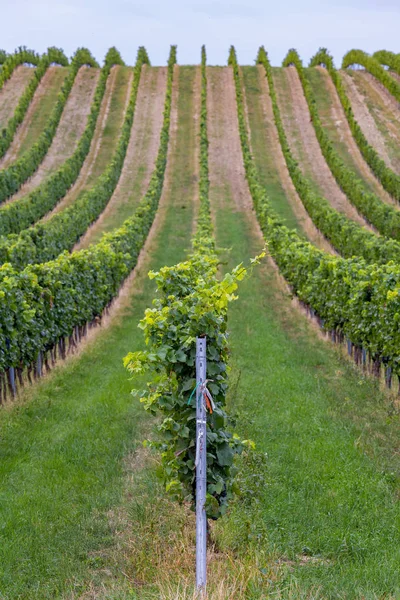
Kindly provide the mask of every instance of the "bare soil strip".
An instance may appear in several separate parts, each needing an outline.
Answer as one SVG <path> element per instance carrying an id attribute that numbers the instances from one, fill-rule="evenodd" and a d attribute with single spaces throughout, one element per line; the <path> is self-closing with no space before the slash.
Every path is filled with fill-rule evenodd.
<path id="1" fill-rule="evenodd" d="M 288 67 L 285 71 L 290 91 L 290 96 L 283 98 L 278 92 L 278 100 L 284 124 L 285 130 L 290 146 L 295 148 L 293 137 L 293 124 L 296 130 L 296 139 L 301 141 L 301 151 L 296 158 L 305 175 L 309 177 L 316 183 L 317 187 L 334 208 L 361 225 L 366 226 L 365 221 L 351 204 L 336 182 L 323 156 L 311 119 L 307 103 L 297 71 L 294 67 Z M 289 109 L 289 103 L 294 115 L 294 121 L 290 126 L 286 116 Z"/>
<path id="2" fill-rule="evenodd" d="M 214 197 L 214 203 L 218 197 L 218 203 L 224 203 L 224 193 L 226 189 L 233 200 L 237 211 L 247 210 L 252 212 L 252 202 L 245 176 L 238 127 L 235 86 L 231 67 L 207 67 L 207 88 L 209 157 L 210 198 Z"/>
<path id="3" fill-rule="evenodd" d="M 400 83 L 400 75 L 392 71 L 389 72 L 389 73 L 396 81 Z"/>
<path id="4" fill-rule="evenodd" d="M 199 123 L 196 119 L 196 112 L 200 114 L 200 77 L 197 77 L 193 90 L 194 94 L 194 105 L 193 109 L 194 117 L 194 144 L 187 144 L 187 140 L 178 134 L 178 109 L 180 91 L 179 80 L 179 66 L 175 65 L 174 77 L 172 87 L 172 94 L 168 153 L 163 188 L 157 212 L 147 238 L 139 254 L 137 264 L 124 282 L 112 304 L 103 314 L 101 318 L 101 326 L 90 329 L 86 338 L 81 341 L 78 350 L 71 355 L 74 361 L 88 345 L 108 328 L 123 318 L 125 312 L 132 304 L 133 296 L 143 293 L 143 288 L 146 284 L 147 274 L 150 268 L 160 268 L 165 265 L 152 265 L 154 250 L 157 243 L 157 239 L 165 225 L 167 214 L 172 208 L 175 213 L 184 208 L 189 211 L 196 207 L 196 199 L 198 192 Z M 159 104 L 159 93 L 163 99 L 156 121 L 160 120 L 158 127 L 158 140 L 156 140 L 156 154 L 153 160 L 153 166 L 157 153 L 160 140 L 159 136 L 163 120 L 163 109 L 165 97 L 167 70 L 166 66 L 147 69 L 156 73 L 156 79 L 157 87 L 155 104 Z M 182 174 L 184 178 L 186 174 L 179 166 L 179 162 L 184 154 L 186 166 L 189 170 L 194 185 L 188 194 L 181 198 L 175 193 L 175 188 L 183 188 Z M 147 98 L 145 89 L 146 83 L 144 83 L 142 98 Z M 192 223 L 198 214 L 192 210 Z M 74 251 L 80 249 L 81 243 L 75 247 Z M 177 223 L 175 229 L 179 232 L 180 227 Z M 184 235 L 188 235 L 183 223 Z M 143 72 L 139 89 L 141 91 Z M 151 74 L 145 77 L 151 81 Z M 61 366 L 67 362 L 62 360 Z M 137 101 L 139 102 L 139 90 Z"/>
<path id="5" fill-rule="evenodd" d="M 348 151 L 353 161 L 362 175 L 363 178 L 368 184 L 374 193 L 383 201 L 389 204 L 396 205 L 395 201 L 384 189 L 370 169 L 364 159 L 353 137 L 345 115 L 338 95 L 330 76 L 324 67 L 314 67 L 322 73 L 324 79 L 326 90 L 329 95 L 332 107 L 331 110 L 331 118 L 337 129 L 340 135 L 341 140 L 345 143 Z"/>
<path id="6" fill-rule="evenodd" d="M 29 193 L 40 184 L 42 183 L 43 179 L 61 166 L 73 153 L 85 129 L 96 87 L 101 70 L 83 66 L 78 73 L 65 107 L 58 127 L 52 143 L 49 150 L 39 168 L 31 178 L 20 189 L 9 201 L 19 198 Z"/>
<path id="7" fill-rule="evenodd" d="M 351 82 L 354 88 L 359 94 L 368 111 L 371 115 L 385 143 L 385 147 L 389 156 L 392 167 L 397 173 L 400 173 L 400 105 L 384 86 L 369 73 L 362 71 L 353 71 L 350 73 L 346 71 L 342 71 L 345 81 Z"/>
<path id="8" fill-rule="evenodd" d="M 30 104 L 23 121 L 16 133 L 8 151 L 0 162 L 1 168 L 6 168 L 17 159 L 22 145 L 33 127 L 36 116 L 40 103 L 44 101 L 45 97 L 51 88 L 57 88 L 57 93 L 61 88 L 63 81 L 59 76 L 62 71 L 66 77 L 68 71 L 66 67 L 53 66 L 48 68 L 45 74 L 42 78 Z M 41 131 L 36 132 L 39 136 Z"/>
<path id="9" fill-rule="evenodd" d="M 381 157 L 392 170 L 394 166 L 391 161 L 386 147 L 384 138 L 379 130 L 373 117 L 371 114 L 365 101 L 365 97 L 361 94 L 355 83 L 354 79 L 347 72 L 342 72 L 341 75 L 346 91 L 351 103 L 353 112 L 356 119 L 368 141 L 371 146 L 374 147 Z"/>
<path id="10" fill-rule="evenodd" d="M 268 81 L 265 75 L 265 71 L 263 65 L 258 65 L 258 75 L 262 92 L 260 100 L 263 108 L 264 120 L 265 144 L 274 160 L 275 167 L 279 175 L 280 180 L 288 201 L 291 205 L 297 219 L 310 241 L 320 248 L 328 252 L 334 252 L 331 246 L 315 226 L 296 191 L 288 170 L 279 139 L 274 117 L 272 103 L 270 98 Z"/>
<path id="11" fill-rule="evenodd" d="M 75 201 L 79 194 L 82 192 L 91 173 L 92 168 L 96 160 L 100 147 L 104 129 L 106 125 L 111 101 L 116 81 L 117 68 L 113 67 L 107 81 L 106 88 L 96 126 L 95 132 L 91 144 L 90 150 L 85 160 L 79 175 L 75 183 L 70 190 L 51 212 L 50 212 L 43 218 L 43 222 L 70 204 Z"/>
<path id="12" fill-rule="evenodd" d="M 163 108 L 165 100 L 167 73 L 166 67 L 152 68 L 145 65 L 142 71 L 139 87 L 131 135 L 121 176 L 116 189 L 110 201 L 100 217 L 81 239 L 73 250 L 78 250 L 87 246 L 94 242 L 104 231 L 108 230 L 108 222 L 112 221 L 116 211 L 121 210 L 121 205 L 128 205 L 132 212 L 147 189 L 154 166 L 157 155 L 163 118 Z M 131 215 L 127 214 L 126 219 Z"/>
<path id="13" fill-rule="evenodd" d="M 18 66 L 14 71 L 10 79 L 6 81 L 0 92 L 0 129 L 5 128 L 9 120 L 13 115 L 19 101 L 20 97 L 34 75 L 35 69 L 34 67 Z"/>

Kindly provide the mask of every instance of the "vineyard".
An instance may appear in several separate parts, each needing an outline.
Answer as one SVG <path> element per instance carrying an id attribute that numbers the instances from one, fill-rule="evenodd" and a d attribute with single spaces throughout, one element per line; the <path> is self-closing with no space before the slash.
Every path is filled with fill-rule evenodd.
<path id="1" fill-rule="evenodd" d="M 295 49 L 290 49 L 280 66 L 272 66 L 266 49 L 260 46 L 252 66 L 242 66 L 233 45 L 224 66 L 210 66 L 203 46 L 198 65 L 181 66 L 177 46 L 171 46 L 165 66 L 154 66 L 144 46 L 130 67 L 114 46 L 100 65 L 88 48 L 78 48 L 71 58 L 54 46 L 42 55 L 23 46 L 0 57 L 0 599 L 130 600 L 259 599 L 395 599 L 400 597 L 400 454 L 400 55 L 380 49 L 371 56 L 359 49 L 347 52 L 339 68 L 326 48 L 320 48 L 306 66 Z M 204 395 L 207 424 L 206 442 L 207 592 L 195 593 L 197 469 L 199 464 L 198 405 Z M 199 389 L 195 338 L 207 340 L 207 381 Z"/>

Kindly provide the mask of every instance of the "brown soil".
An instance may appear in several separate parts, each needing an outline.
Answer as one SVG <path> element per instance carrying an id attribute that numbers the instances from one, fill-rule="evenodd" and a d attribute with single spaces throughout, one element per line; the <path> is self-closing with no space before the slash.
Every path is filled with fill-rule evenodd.
<path id="1" fill-rule="evenodd" d="M 78 250 L 89 245 L 94 235 L 111 214 L 115 211 L 118 205 L 130 202 L 133 210 L 142 197 L 149 185 L 151 174 L 154 168 L 158 150 L 163 119 L 163 108 L 165 100 L 167 73 L 167 67 L 151 68 L 144 66 L 141 75 L 132 129 L 126 156 L 120 179 L 111 200 L 97 221 L 92 225 L 73 250 Z M 145 174 L 141 179 L 139 189 L 133 190 L 133 183 L 138 177 L 143 169 Z M 150 91 L 155 83 L 155 92 Z"/>
<path id="2" fill-rule="evenodd" d="M 398 74 L 392 71 L 390 71 L 389 73 L 399 84 L 400 82 L 400 74 Z"/>
<path id="3" fill-rule="evenodd" d="M 382 103 L 387 107 L 400 119 L 400 104 L 381 82 L 375 78 L 372 74 L 366 71 L 357 71 L 358 75 L 366 80 L 370 86 L 381 99 Z"/>
<path id="4" fill-rule="evenodd" d="M 365 221 L 351 204 L 336 182 L 326 162 L 322 152 L 312 124 L 307 102 L 304 95 L 302 85 L 295 67 L 288 67 L 285 71 L 290 89 L 290 101 L 292 105 L 298 132 L 302 143 L 303 154 L 298 157 L 300 166 L 305 174 L 310 175 L 317 184 L 325 198 L 328 200 L 333 207 L 361 225 L 365 226 Z M 291 129 L 287 127 L 285 122 L 285 129 L 290 146 L 294 145 L 293 142 Z M 284 116 L 285 110 L 284 106 L 280 106 L 281 110 Z"/>
<path id="5" fill-rule="evenodd" d="M 389 204 L 395 204 L 395 202 L 385 190 L 369 168 L 362 155 L 353 137 L 345 115 L 338 95 L 330 76 L 324 67 L 314 67 L 319 69 L 325 79 L 325 84 L 332 103 L 332 118 L 339 132 L 341 140 L 346 144 L 347 149 L 363 178 L 370 186 L 376 195 L 383 201 Z"/>
<path id="6" fill-rule="evenodd" d="M 151 258 L 156 244 L 156 237 L 163 226 L 168 205 L 173 201 L 170 192 L 171 181 L 173 174 L 173 162 L 172 157 L 173 149 L 176 145 L 178 88 L 177 65 L 175 70 L 172 93 L 170 132 L 170 139 L 167 158 L 167 164 L 163 190 L 156 215 L 146 240 L 139 254 L 136 266 L 124 282 L 108 309 L 104 311 L 98 326 L 89 329 L 86 337 L 81 339 L 76 351 L 72 354 L 68 354 L 65 360 L 57 361 L 57 367 L 44 377 L 50 377 L 68 361 L 79 359 L 80 354 L 84 351 L 87 345 L 95 341 L 99 335 L 103 335 L 104 330 L 121 319 L 131 304 L 133 296 L 141 293 L 143 284 L 149 271 Z"/>
<path id="7" fill-rule="evenodd" d="M 10 146 L 6 154 L 0 162 L 1 168 L 6 168 L 17 159 L 17 157 L 20 147 L 26 136 L 31 126 L 32 120 L 39 104 L 47 93 L 48 90 L 51 86 L 57 71 L 61 67 L 55 66 L 51 66 L 47 70 L 41 80 L 25 115 L 25 117 L 22 123 L 18 129 Z"/>
<path id="8" fill-rule="evenodd" d="M 252 210 L 252 202 L 245 176 L 239 135 L 236 102 L 235 86 L 231 67 L 207 67 L 208 136 L 209 140 L 209 175 L 211 190 L 228 189 L 238 211 L 247 210 Z"/>
<path id="9" fill-rule="evenodd" d="M 265 143 L 274 159 L 275 167 L 279 175 L 283 189 L 297 219 L 310 241 L 320 248 L 331 253 L 335 253 L 332 247 L 315 226 L 312 220 L 308 214 L 294 186 L 288 170 L 279 139 L 274 117 L 272 103 L 270 98 L 268 81 L 265 75 L 265 71 L 263 66 L 259 64 L 258 69 L 259 82 L 262 91 L 261 98 L 265 123 L 269 123 L 269 127 L 264 127 L 265 135 Z"/>
<path id="10" fill-rule="evenodd" d="M 85 129 L 93 98 L 100 74 L 100 70 L 84 66 L 79 71 L 77 75 L 66 104 L 58 127 L 52 143 L 49 150 L 39 168 L 30 180 L 20 188 L 19 192 L 10 199 L 11 200 L 18 198 L 29 193 L 42 182 L 44 178 L 57 169 L 72 155 Z"/>
<path id="11" fill-rule="evenodd" d="M 90 150 L 85 160 L 79 175 L 75 183 L 70 190 L 51 212 L 49 212 L 42 220 L 45 221 L 56 213 L 63 209 L 74 201 L 83 189 L 90 174 L 100 148 L 102 138 L 102 134 L 106 123 L 116 79 L 117 68 L 113 67 L 107 80 L 106 89 L 98 117 L 94 135 L 91 144 Z"/>
<path id="12" fill-rule="evenodd" d="M 10 79 L 6 81 L 0 92 L 0 129 L 6 127 L 7 123 L 14 113 L 19 101 L 20 97 L 34 75 L 35 69 L 31 67 L 19 66 L 14 71 Z"/>
<path id="13" fill-rule="evenodd" d="M 385 146 L 385 141 L 375 122 L 375 121 L 366 104 L 364 96 L 358 90 L 354 80 L 347 72 L 343 71 L 341 75 L 344 86 L 351 103 L 353 112 L 355 117 L 370 145 L 375 148 L 381 157 L 392 170 L 393 166 Z"/>
<path id="14" fill-rule="evenodd" d="M 355 71 L 350 79 L 354 82 L 354 85 L 366 102 L 369 101 L 373 108 L 369 109 L 379 124 L 385 128 L 388 137 L 393 139 L 394 145 L 400 146 L 400 104 L 395 99 L 378 80 L 368 73 L 364 71 Z M 400 162 L 399 153 L 395 152 L 391 157 L 391 163 L 396 172 L 400 173 Z"/>
<path id="15" fill-rule="evenodd" d="M 200 200 L 199 193 L 199 187 L 198 183 L 200 178 L 200 123 L 201 101 L 201 69 L 197 68 L 193 91 L 194 95 L 194 113 L 193 117 L 196 134 L 196 142 L 194 150 L 194 168 L 193 175 L 196 182 L 193 200 L 193 208 L 194 216 L 192 228 L 192 236 L 195 234 L 197 226 L 197 216 L 199 212 L 199 204 Z"/>

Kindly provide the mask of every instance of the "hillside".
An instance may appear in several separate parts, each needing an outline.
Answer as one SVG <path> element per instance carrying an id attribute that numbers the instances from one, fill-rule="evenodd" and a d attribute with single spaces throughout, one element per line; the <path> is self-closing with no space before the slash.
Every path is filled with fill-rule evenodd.
<path id="1" fill-rule="evenodd" d="M 143 46 L 130 67 L 113 47 L 100 66 L 86 48 L 79 49 L 71 61 L 38 57 L 30 68 L 19 57 L 8 80 L 0 83 L 0 125 L 13 135 L 0 163 L 0 522 L 0 599 L 41 599 L 194 599 L 195 519 L 190 507 L 195 467 L 195 336 L 207 335 L 209 380 L 216 406 L 208 411 L 208 599 L 215 600 L 399 598 L 400 508 L 399 408 L 400 378 L 400 189 L 399 185 L 400 87 L 398 79 L 374 57 L 352 50 L 337 70 L 329 54 L 320 49 L 307 68 L 293 49 L 280 65 L 272 66 L 264 49 L 260 47 L 255 66 L 242 65 L 232 46 L 226 66 L 210 66 L 203 46 L 200 65 L 182 66 L 172 45 L 166 66 L 153 66 Z M 163 454 L 142 440 L 163 441 Z M 15 127 L 11 121 L 23 103 L 24 111 Z M 157 369 L 145 372 L 146 355 Z M 35 89 L 26 88 L 39 71 Z M 132 389 L 147 389 L 139 399 Z M 232 470 L 230 452 L 238 454 Z"/>

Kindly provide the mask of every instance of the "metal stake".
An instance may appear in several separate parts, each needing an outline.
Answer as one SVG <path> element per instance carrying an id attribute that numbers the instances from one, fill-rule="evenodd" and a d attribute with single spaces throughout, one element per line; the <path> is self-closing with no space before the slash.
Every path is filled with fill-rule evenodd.
<path id="1" fill-rule="evenodd" d="M 204 390 L 206 383 L 206 338 L 196 338 L 196 450 L 196 584 L 198 592 L 205 593 L 206 587 L 206 560 L 207 538 L 207 522 L 205 508 L 207 482 L 206 477 L 207 466 L 206 459 L 206 414 L 204 396 Z"/>

